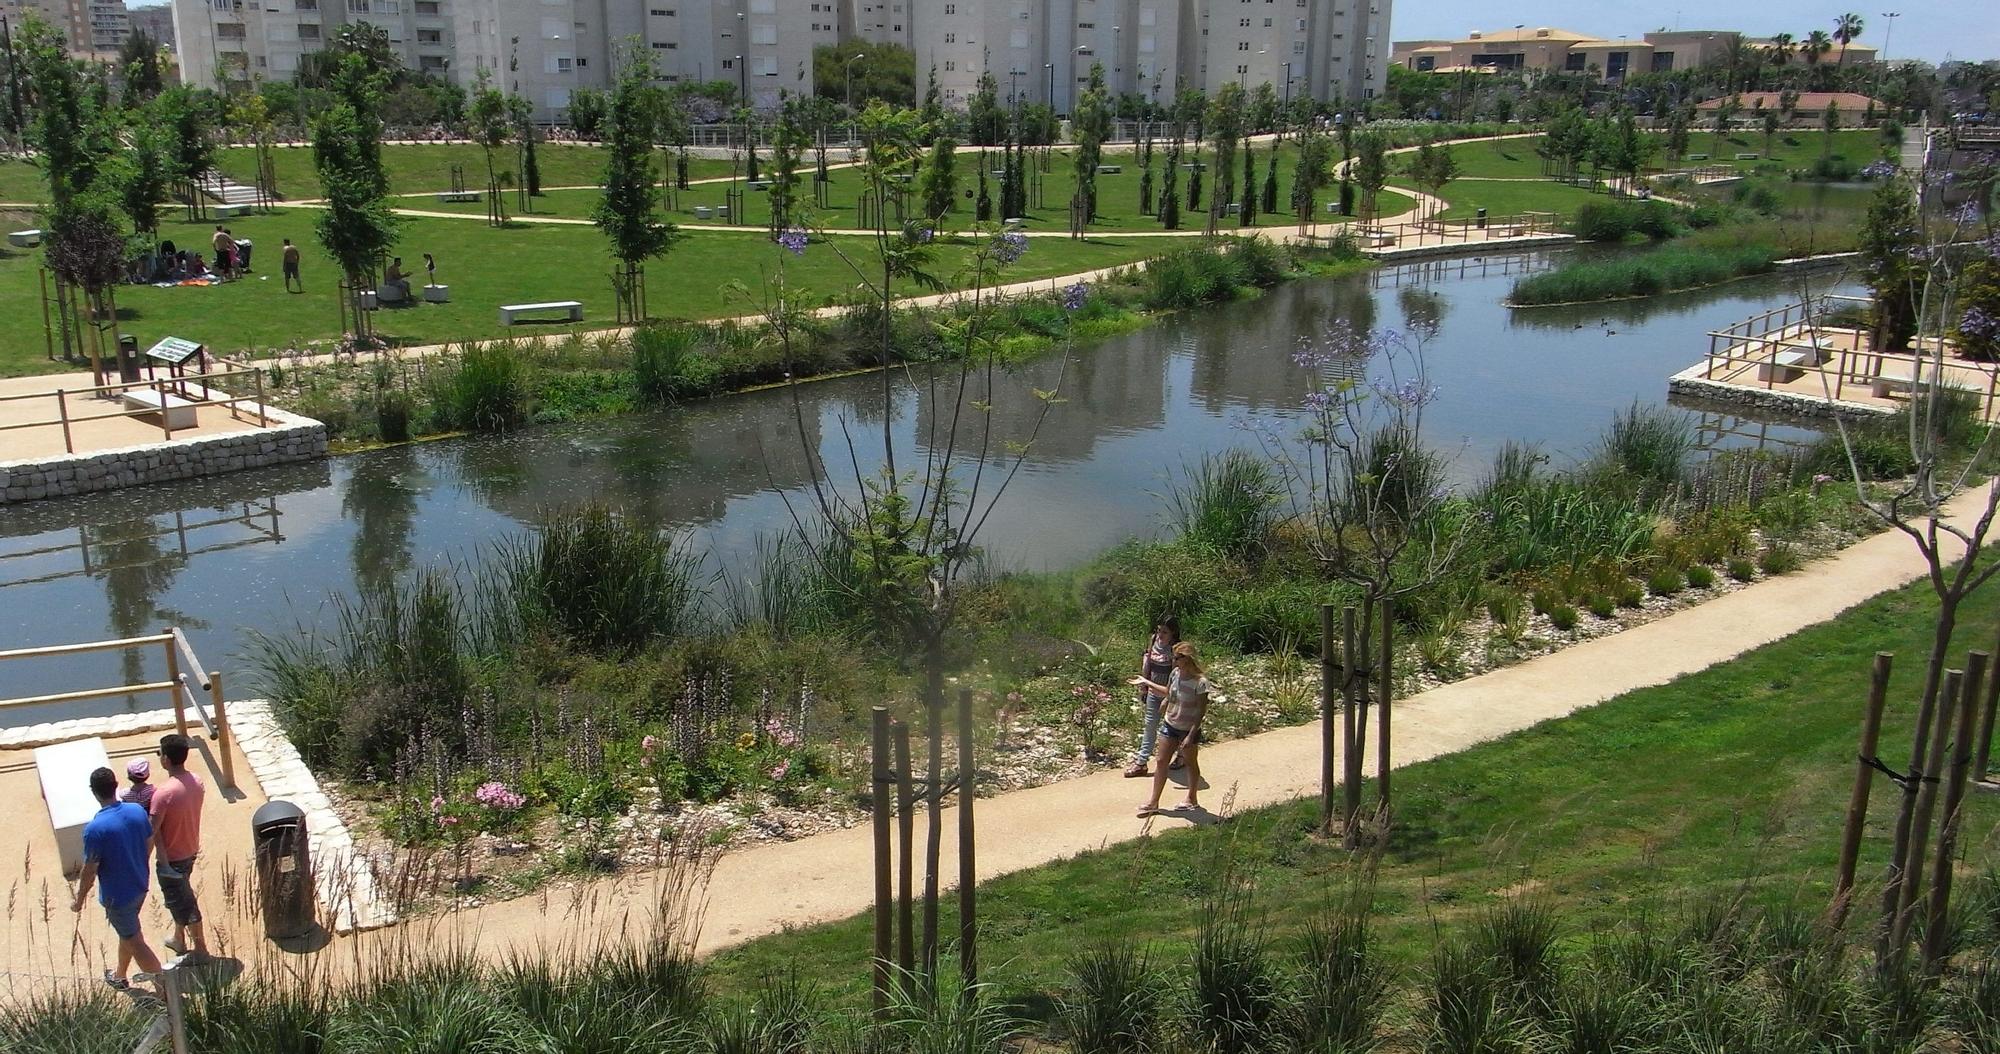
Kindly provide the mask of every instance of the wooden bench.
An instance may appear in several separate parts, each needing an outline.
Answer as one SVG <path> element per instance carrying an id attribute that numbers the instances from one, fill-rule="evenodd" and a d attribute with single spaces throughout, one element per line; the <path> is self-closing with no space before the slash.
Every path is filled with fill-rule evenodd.
<path id="1" fill-rule="evenodd" d="M 518 314 L 548 312 L 560 311 L 566 313 L 567 321 L 578 322 L 583 321 L 583 304 L 578 301 L 557 301 L 540 303 L 517 305 L 504 305 L 499 308 L 499 317 L 501 325 L 512 325 L 516 323 Z"/>
<path id="2" fill-rule="evenodd" d="M 435 193 L 436 200 L 440 203 L 476 203 L 482 201 L 482 193 L 478 191 L 445 191 Z"/>
<path id="3" fill-rule="evenodd" d="M 255 208 L 253 204 L 240 203 L 236 204 L 218 204 L 213 211 L 218 218 L 227 219 L 247 216 L 251 215 Z"/>
<path id="4" fill-rule="evenodd" d="M 39 229 L 31 229 L 8 233 L 8 241 L 13 247 L 28 248 L 37 246 L 42 242 L 43 231 Z"/>
<path id="5" fill-rule="evenodd" d="M 65 876 L 76 875 L 83 863 L 83 829 L 101 808 L 89 786 L 89 776 L 96 768 L 111 768 L 104 741 L 99 737 L 35 748 L 33 753 L 43 798 L 56 839 L 60 863 Z"/>
<path id="6" fill-rule="evenodd" d="M 192 428 L 197 426 L 197 408 L 195 403 L 170 393 L 163 394 L 154 389 L 126 389 L 118 395 L 119 400 L 133 409 L 165 414 L 167 428 L 174 429 Z"/>

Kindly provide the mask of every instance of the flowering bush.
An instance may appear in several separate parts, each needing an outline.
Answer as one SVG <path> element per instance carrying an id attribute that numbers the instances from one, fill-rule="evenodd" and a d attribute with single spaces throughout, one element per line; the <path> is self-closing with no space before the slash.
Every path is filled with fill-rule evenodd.
<path id="1" fill-rule="evenodd" d="M 1982 362 L 2000 361 L 2000 262 L 1989 259 L 1971 262 L 1963 272 L 1958 302 L 1963 309 L 1956 327 L 1956 342 L 1959 353 L 1969 359 Z"/>

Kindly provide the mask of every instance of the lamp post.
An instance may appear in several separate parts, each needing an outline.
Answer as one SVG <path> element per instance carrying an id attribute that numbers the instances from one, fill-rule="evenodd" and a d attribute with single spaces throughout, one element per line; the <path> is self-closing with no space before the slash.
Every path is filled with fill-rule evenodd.
<path id="1" fill-rule="evenodd" d="M 1053 62 L 1044 64 L 1047 75 L 1047 91 L 1046 102 L 1053 117 L 1054 109 L 1055 66 Z"/>
<path id="2" fill-rule="evenodd" d="M 845 62 L 846 94 L 846 106 L 851 115 L 853 111 L 853 93 L 852 88 L 854 63 L 861 61 L 867 57 L 867 52 L 862 52 L 855 55 Z"/>
<path id="3" fill-rule="evenodd" d="M 741 104 L 747 107 L 749 103 L 747 92 L 747 67 L 745 55 L 737 54 L 734 58 L 739 71 L 739 100 Z"/>

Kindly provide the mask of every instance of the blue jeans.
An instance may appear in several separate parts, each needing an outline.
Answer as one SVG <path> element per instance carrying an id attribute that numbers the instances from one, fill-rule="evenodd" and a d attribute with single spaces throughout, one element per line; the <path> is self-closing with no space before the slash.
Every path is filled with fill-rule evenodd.
<path id="1" fill-rule="evenodd" d="M 1142 693 L 1142 706 L 1144 717 L 1142 739 L 1135 761 L 1141 765 L 1149 764 L 1153 756 L 1161 717 L 1162 697 L 1148 690 Z"/>

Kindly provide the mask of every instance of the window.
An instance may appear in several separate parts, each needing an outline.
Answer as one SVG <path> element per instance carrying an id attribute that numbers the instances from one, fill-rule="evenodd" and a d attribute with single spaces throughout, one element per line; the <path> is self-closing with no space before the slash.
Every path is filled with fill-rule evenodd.
<path id="1" fill-rule="evenodd" d="M 418 29 L 417 34 L 417 42 L 421 44 L 437 44 L 442 43 L 441 30 L 431 29 Z"/>
<path id="2" fill-rule="evenodd" d="M 346 0 L 346 8 L 349 13 L 368 13 L 370 10 L 370 0 Z"/>
<path id="3" fill-rule="evenodd" d="M 1305 41 L 1294 41 L 1292 47 L 1292 53 L 1295 55 L 1303 55 L 1305 50 Z"/>
<path id="4" fill-rule="evenodd" d="M 1150 7 L 1142 7 L 1140 11 L 1140 25 L 1148 27 L 1156 25 L 1156 13 L 1154 8 Z"/>
<path id="5" fill-rule="evenodd" d="M 670 10 L 655 8 L 649 11 L 650 16 L 655 17 L 670 17 Z"/>
<path id="6" fill-rule="evenodd" d="M 295 10 L 300 11 L 318 11 L 318 0 L 295 0 Z"/>
<path id="7" fill-rule="evenodd" d="M 1579 52 L 1566 55 L 1564 69 L 1568 72 L 1582 72 L 1585 68 L 1585 56 Z"/>
<path id="8" fill-rule="evenodd" d="M 1250 51 L 1250 43 L 1247 41 L 1238 42 L 1237 50 L 1242 51 Z"/>
<path id="9" fill-rule="evenodd" d="M 734 58 L 723 58 L 720 63 L 721 70 L 731 70 L 735 69 Z"/>
<path id="10" fill-rule="evenodd" d="M 415 13 L 420 16 L 434 17 L 440 15 L 441 11 L 440 4 L 435 0 L 418 0 L 415 6 Z"/>
<path id="11" fill-rule="evenodd" d="M 563 19 L 544 17 L 541 21 L 540 32 L 541 38 L 545 40 L 561 40 L 567 27 Z"/>
<path id="12" fill-rule="evenodd" d="M 1095 24 L 1090 22 L 1079 22 L 1076 27 L 1080 30 L 1095 30 Z"/>
<path id="13" fill-rule="evenodd" d="M 259 68 L 264 68 L 268 65 L 266 56 L 259 55 L 256 59 L 257 64 Z"/>
<path id="14" fill-rule="evenodd" d="M 1296 20 L 1296 31 L 1301 32 L 1305 32 L 1307 28 L 1307 19 L 1301 18 Z"/>
<path id="15" fill-rule="evenodd" d="M 773 24 L 753 24 L 750 29 L 750 42 L 755 45 L 775 45 L 777 41 L 777 27 Z"/>
<path id="16" fill-rule="evenodd" d="M 946 72 L 956 72 L 956 65 L 955 60 L 946 60 L 944 67 Z"/>
<path id="17" fill-rule="evenodd" d="M 948 3 L 944 5 L 944 14 L 949 15 L 956 15 L 956 4 Z"/>
<path id="18" fill-rule="evenodd" d="M 948 32 L 944 37 L 944 42 L 948 44 L 956 44 L 956 34 Z"/>
<path id="19" fill-rule="evenodd" d="M 562 54 L 544 54 L 544 73 L 572 73 L 573 60 L 570 55 Z"/>
<path id="20" fill-rule="evenodd" d="M 749 0 L 749 12 L 755 14 L 775 14 L 775 0 Z"/>
<path id="21" fill-rule="evenodd" d="M 1247 65 L 1239 64 L 1236 68 L 1236 73 L 1240 76 L 1247 75 L 1249 68 Z"/>
<path id="22" fill-rule="evenodd" d="M 419 57 L 419 69 L 426 72 L 438 72 L 447 68 L 448 62 L 444 56 L 426 55 Z"/>
<path id="23" fill-rule="evenodd" d="M 655 41 L 651 43 L 651 48 L 657 50 L 672 50 L 676 48 L 676 44 L 672 42 L 665 42 Z"/>
<path id="24" fill-rule="evenodd" d="M 1263 28 L 1273 28 L 1273 19 L 1269 17 L 1265 17 L 1262 22 Z"/>
<path id="25" fill-rule="evenodd" d="M 316 41 L 321 39 L 321 28 L 318 24 L 302 23 L 297 27 L 299 39 L 303 41 Z"/>
<path id="26" fill-rule="evenodd" d="M 775 56 L 761 56 L 754 59 L 755 67 L 752 72 L 757 76 L 768 77 L 776 77 L 778 73 L 778 62 Z"/>
<path id="27" fill-rule="evenodd" d="M 245 27 L 239 23 L 221 23 L 216 25 L 216 35 L 219 39 L 232 40 L 243 40 L 246 36 Z"/>
<path id="28" fill-rule="evenodd" d="M 1251 19 L 1246 17 L 1239 19 L 1239 28 L 1249 28 L 1251 25 Z"/>

